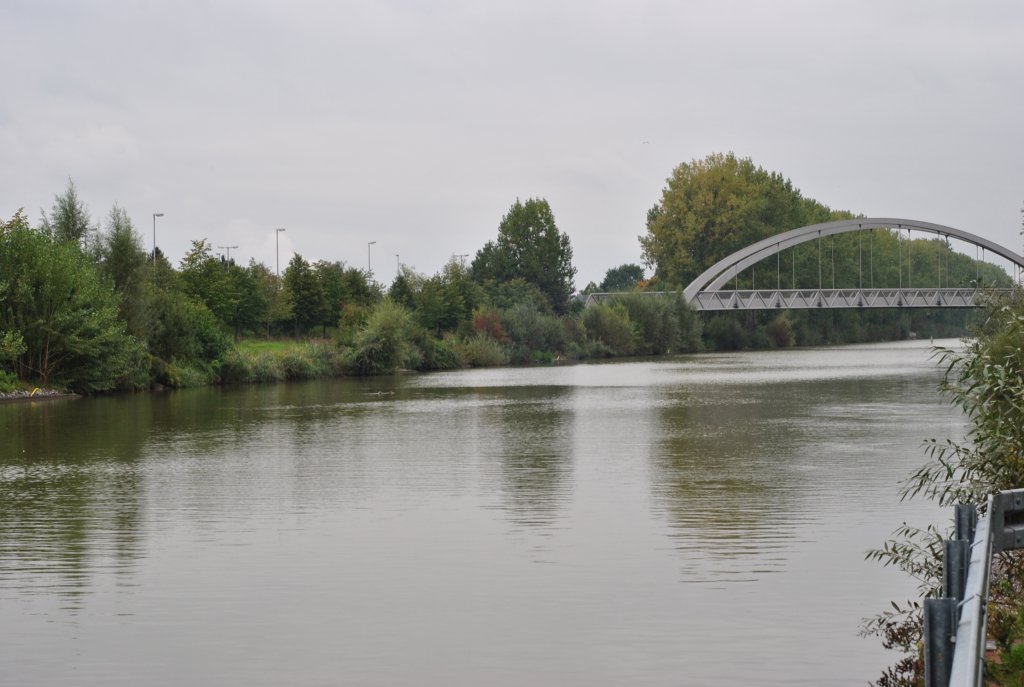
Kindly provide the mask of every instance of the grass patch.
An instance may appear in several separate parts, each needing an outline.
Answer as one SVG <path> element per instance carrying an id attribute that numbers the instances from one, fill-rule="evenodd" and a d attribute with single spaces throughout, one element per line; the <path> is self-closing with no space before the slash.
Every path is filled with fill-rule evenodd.
<path id="1" fill-rule="evenodd" d="M 284 353 L 297 348 L 307 346 L 310 344 L 293 340 L 269 340 L 247 339 L 237 342 L 236 347 L 240 353 L 244 354 L 267 353 Z"/>

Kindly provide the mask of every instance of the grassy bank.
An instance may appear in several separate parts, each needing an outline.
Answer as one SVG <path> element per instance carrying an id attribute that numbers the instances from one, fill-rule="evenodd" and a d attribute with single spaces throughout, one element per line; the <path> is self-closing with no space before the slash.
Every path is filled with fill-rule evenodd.
<path id="1" fill-rule="evenodd" d="M 269 341 L 249 340 L 240 342 L 234 349 L 228 352 L 217 367 L 216 381 L 223 384 L 246 383 L 273 383 L 281 381 L 311 379 L 344 375 L 347 370 L 340 350 L 329 341 Z"/>

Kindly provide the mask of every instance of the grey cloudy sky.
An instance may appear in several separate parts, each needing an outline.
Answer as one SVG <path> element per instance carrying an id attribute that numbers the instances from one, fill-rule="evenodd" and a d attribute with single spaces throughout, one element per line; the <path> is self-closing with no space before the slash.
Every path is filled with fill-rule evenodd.
<path id="1" fill-rule="evenodd" d="M 195 238 L 237 247 L 231 255 L 275 266 L 274 227 L 282 227 L 281 266 L 295 250 L 310 260 L 330 259 L 365 268 L 369 240 L 377 277 L 390 282 L 397 260 L 432 274 L 454 254 L 473 254 L 496 233 L 501 217 L 517 198 L 545 197 L 574 248 L 578 288 L 620 263 L 641 261 L 637 237 L 673 168 L 681 162 L 728 150 L 791 179 L 804 194 L 837 209 L 936 222 L 971 231 L 1020 251 L 1020 211 L 1024 191 L 1024 3 L 1013 1 L 738 0 L 606 1 L 379 0 L 364 2 L 3 0 L 0 11 L 4 47 L 0 68 L 0 216 L 7 218 L 23 205 L 34 222 L 72 177 L 95 219 L 105 216 L 115 201 L 127 210 L 150 245 L 153 212 L 165 212 L 157 226 L 158 244 L 177 262 Z"/>

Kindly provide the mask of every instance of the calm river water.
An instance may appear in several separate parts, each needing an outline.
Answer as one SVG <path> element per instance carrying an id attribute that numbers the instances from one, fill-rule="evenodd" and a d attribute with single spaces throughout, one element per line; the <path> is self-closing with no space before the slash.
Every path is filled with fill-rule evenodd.
<path id="1" fill-rule="evenodd" d="M 0 406 L 0 685 L 863 685 L 896 657 L 857 635 L 860 619 L 915 593 L 908 579 L 863 558 L 904 520 L 921 525 L 950 519 L 930 504 L 898 501 L 898 482 L 923 461 L 922 439 L 961 436 L 964 420 L 935 392 L 938 376 L 927 341 L 896 344 L 729 354 L 546 368 L 484 370 Z"/>

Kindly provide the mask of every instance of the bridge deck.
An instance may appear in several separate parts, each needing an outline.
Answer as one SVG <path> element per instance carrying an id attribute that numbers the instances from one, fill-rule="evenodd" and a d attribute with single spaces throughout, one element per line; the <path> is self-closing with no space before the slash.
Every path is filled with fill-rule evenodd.
<path id="1" fill-rule="evenodd" d="M 739 290 L 707 291 L 697 293 L 691 304 L 694 309 L 708 311 L 741 310 L 868 308 L 960 308 L 977 307 L 980 302 L 996 292 L 1009 292 L 1009 289 L 988 289 L 981 291 L 971 288 L 878 288 L 864 289 Z"/>

